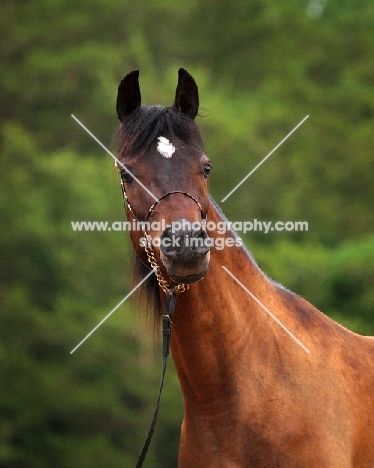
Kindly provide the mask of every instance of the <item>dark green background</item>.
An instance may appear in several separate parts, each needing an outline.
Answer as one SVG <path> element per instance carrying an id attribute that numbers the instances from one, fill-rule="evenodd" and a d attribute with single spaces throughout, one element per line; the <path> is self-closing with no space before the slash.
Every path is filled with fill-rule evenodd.
<path id="1" fill-rule="evenodd" d="M 128 71 L 140 68 L 143 102 L 169 104 L 173 101 L 178 67 L 185 67 L 195 76 L 200 88 L 202 118 L 198 118 L 212 163 L 211 192 L 218 202 L 308 113 L 311 117 L 221 206 L 230 220 L 309 221 L 309 232 L 250 233 L 244 240 L 266 273 L 301 295 L 348 328 L 364 334 L 374 334 L 374 214 L 374 156 L 374 5 L 372 0 L 208 0 L 204 1 L 54 0 L 3 0 L 1 5 L 0 118 L 1 304 L 0 327 L 0 468 L 89 468 L 134 466 L 150 420 L 158 383 L 159 361 L 144 319 L 126 303 L 71 356 L 70 351 L 131 289 L 130 268 L 131 253 L 125 232 L 72 232 L 71 220 L 124 220 L 120 189 L 111 158 L 69 116 L 74 113 L 101 141 L 115 151 L 116 116 L 115 100 L 118 83 Z M 178 381 L 170 366 L 157 430 L 146 467 L 162 468 L 175 467 L 182 410 Z"/>

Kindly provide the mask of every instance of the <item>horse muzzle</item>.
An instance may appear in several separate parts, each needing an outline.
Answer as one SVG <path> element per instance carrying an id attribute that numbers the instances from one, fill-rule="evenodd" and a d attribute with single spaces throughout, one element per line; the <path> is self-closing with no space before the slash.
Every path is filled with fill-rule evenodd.
<path id="1" fill-rule="evenodd" d="M 168 226 L 161 235 L 160 240 L 160 258 L 166 269 L 168 275 L 174 282 L 188 284 L 201 280 L 207 272 L 209 266 L 210 252 L 210 240 L 203 226 L 202 225 L 191 227 L 186 221 L 180 229 L 176 229 L 172 226 Z"/>

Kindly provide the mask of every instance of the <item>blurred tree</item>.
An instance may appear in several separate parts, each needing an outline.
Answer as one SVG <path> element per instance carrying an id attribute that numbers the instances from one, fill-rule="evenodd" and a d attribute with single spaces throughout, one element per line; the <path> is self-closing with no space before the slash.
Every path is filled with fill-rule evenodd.
<path id="1" fill-rule="evenodd" d="M 108 200 L 108 188 L 114 184 L 109 170 L 103 171 L 104 163 L 91 158 L 81 159 L 72 153 L 61 151 L 47 157 L 40 151 L 30 135 L 16 124 L 8 124 L 3 127 L 2 164 L 7 170 L 1 173 L 1 212 L 6 214 L 0 244 L 2 262 L 0 300 L 2 313 L 0 319 L 0 380 L 2 384 L 0 435 L 0 465 L 6 467 L 99 467 L 122 463 L 134 464 L 143 431 L 149 377 L 138 372 L 140 345 L 134 334 L 135 320 L 129 320 L 128 307 L 124 306 L 72 356 L 69 352 L 119 301 L 131 284 L 130 280 L 123 281 L 118 273 L 124 270 L 127 249 L 121 233 L 73 232 L 70 219 L 117 219 L 122 210 L 119 204 L 109 212 L 107 203 L 102 204 L 102 199 Z"/>
<path id="2" fill-rule="evenodd" d="M 286 239 L 278 240 L 272 245 L 267 245 L 256 243 L 252 244 L 255 257 L 259 263 L 272 278 L 281 282 L 293 291 L 301 295 L 335 320 L 356 332 L 367 335 L 374 335 L 374 323 L 373 319 L 374 297 L 370 286 L 374 279 L 374 239 L 372 234 L 359 240 L 348 241 L 333 249 L 314 244 L 303 244 L 302 248 L 296 243 Z"/>

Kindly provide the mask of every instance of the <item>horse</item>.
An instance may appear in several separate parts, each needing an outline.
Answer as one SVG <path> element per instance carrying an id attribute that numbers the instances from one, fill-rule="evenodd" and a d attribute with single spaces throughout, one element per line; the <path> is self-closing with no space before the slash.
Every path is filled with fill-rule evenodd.
<path id="1" fill-rule="evenodd" d="M 173 106 L 142 106 L 138 70 L 125 75 L 118 88 L 116 108 L 120 124 L 120 145 L 117 161 L 127 205 L 127 220 L 142 223 L 143 229 L 131 229 L 130 236 L 136 256 L 135 278 L 143 279 L 152 267 L 156 274 L 149 277 L 142 287 L 144 296 L 158 321 L 168 294 L 178 294 L 173 321 L 173 333 L 170 346 L 183 397 L 184 414 L 181 426 L 178 466 L 182 468 L 374 468 L 374 339 L 351 332 L 329 318 L 301 297 L 266 276 L 230 225 L 224 235 L 212 228 L 227 220 L 208 192 L 208 182 L 211 163 L 204 149 L 202 136 L 195 120 L 199 110 L 199 92 L 194 78 L 184 69 L 180 69 Z M 304 345 L 305 350 L 290 337 L 291 333 Z M 274 314 L 279 323 L 271 319 L 264 309 Z"/>

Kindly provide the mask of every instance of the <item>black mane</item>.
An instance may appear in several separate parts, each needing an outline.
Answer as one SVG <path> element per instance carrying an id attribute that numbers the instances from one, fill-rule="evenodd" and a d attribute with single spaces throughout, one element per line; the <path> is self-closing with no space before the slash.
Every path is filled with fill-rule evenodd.
<path id="1" fill-rule="evenodd" d="M 134 301 L 136 310 L 145 313 L 151 325 L 152 323 L 154 327 L 154 333 L 158 332 L 158 326 L 162 316 L 162 308 L 159 287 L 155 273 L 153 274 L 143 283 L 141 287 L 137 289 L 134 295 Z M 132 281 L 135 288 L 144 278 L 149 273 L 150 269 L 145 266 L 135 253 L 134 254 L 133 272 Z"/>
<path id="2" fill-rule="evenodd" d="M 178 110 L 173 107 L 153 106 L 142 106 L 125 118 L 120 126 L 120 130 L 121 146 L 119 154 L 120 159 L 125 157 L 130 154 L 138 154 L 144 152 L 155 140 L 158 136 L 163 136 L 169 139 L 172 143 L 175 137 L 181 140 L 187 145 L 202 148 L 203 144 L 201 133 L 193 120 Z"/>

